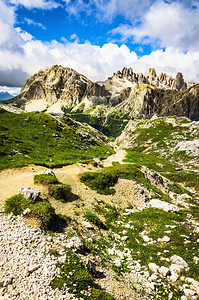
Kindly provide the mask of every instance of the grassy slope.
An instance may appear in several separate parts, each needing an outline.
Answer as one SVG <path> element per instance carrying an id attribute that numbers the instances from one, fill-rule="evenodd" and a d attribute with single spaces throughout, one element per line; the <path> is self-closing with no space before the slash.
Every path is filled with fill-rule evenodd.
<path id="1" fill-rule="evenodd" d="M 102 113 L 101 115 L 89 114 L 89 112 L 85 112 L 67 113 L 66 115 L 72 118 L 77 121 L 82 122 L 84 122 L 90 125 L 100 131 L 104 134 L 110 138 L 115 138 L 119 136 L 120 135 L 127 124 L 130 118 L 127 114 L 121 114 L 116 111 L 111 112 L 113 113 L 109 113 L 106 117 L 106 115 Z"/>
<path id="2" fill-rule="evenodd" d="M 61 123 L 51 116 L 47 114 L 39 112 L 16 114 L 8 112 L 2 109 L 0 112 L 0 152 L 1 158 L 0 165 L 0 169 L 11 167 L 20 167 L 30 163 L 51 167 L 70 164 L 78 162 L 88 161 L 95 157 L 104 158 L 108 156 L 113 152 L 110 147 L 102 143 L 94 141 L 88 141 L 88 137 L 84 138 L 77 132 L 80 126 L 66 119 Z"/>

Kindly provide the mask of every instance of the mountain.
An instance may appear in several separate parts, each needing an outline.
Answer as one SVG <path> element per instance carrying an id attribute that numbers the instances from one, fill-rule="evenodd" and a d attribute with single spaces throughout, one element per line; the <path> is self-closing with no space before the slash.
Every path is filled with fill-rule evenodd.
<path id="1" fill-rule="evenodd" d="M 64 106 L 71 107 L 77 106 L 83 102 L 85 102 L 85 106 L 89 107 L 92 106 L 103 103 L 106 104 L 109 93 L 103 86 L 94 83 L 84 76 L 70 68 L 65 68 L 56 65 L 51 68 L 47 68 L 44 70 L 42 70 L 30 77 L 26 82 L 19 95 L 18 95 L 11 100 L 6 102 L 21 106 L 25 106 L 26 111 L 40 110 L 40 111 L 50 107 L 49 112 L 61 112 L 61 107 Z"/>
<path id="2" fill-rule="evenodd" d="M 174 115 L 187 117 L 193 120 L 199 120 L 199 85 L 185 81 L 182 74 L 178 73 L 175 79 L 165 74 L 157 75 L 155 69 L 151 68 L 145 74 L 133 72 L 132 68 L 123 68 L 121 72 L 119 71 L 105 81 L 95 83 L 72 69 L 55 65 L 55 66 L 40 71 L 29 78 L 26 82 L 19 95 L 5 102 L 22 108 L 26 111 L 46 111 L 53 114 L 63 114 L 63 111 L 73 113 L 84 113 L 90 110 L 89 114 L 93 116 L 98 115 L 104 115 L 105 119 L 111 114 L 117 115 L 118 113 L 124 115 L 129 119 L 136 118 L 140 119 L 142 118 L 146 119 L 150 118 L 154 115 L 161 116 L 169 116 Z"/>
<path id="3" fill-rule="evenodd" d="M 0 101 L 9 99 L 13 97 L 13 96 L 6 91 L 7 92 L 0 92 Z"/>

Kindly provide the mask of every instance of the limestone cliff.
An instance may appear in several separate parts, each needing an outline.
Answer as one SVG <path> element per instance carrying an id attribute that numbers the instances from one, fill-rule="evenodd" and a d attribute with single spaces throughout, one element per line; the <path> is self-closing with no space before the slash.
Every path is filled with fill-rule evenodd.
<path id="1" fill-rule="evenodd" d="M 151 85 L 143 84 L 139 84 L 132 88 L 127 88 L 126 93 L 123 101 L 113 108 L 116 111 L 120 111 L 120 113 L 129 114 L 130 118 L 145 119 L 150 119 L 153 115 L 162 116 L 184 116 L 192 120 L 199 120 L 199 84 L 184 91 L 168 90 L 158 89 Z"/>
<path id="2" fill-rule="evenodd" d="M 37 73 L 31 76 L 26 82 L 23 88 L 21 89 L 20 94 L 6 102 L 20 105 L 25 104 L 25 110 L 29 111 L 36 110 L 43 110 L 53 105 L 51 112 L 61 111 L 61 106 L 74 106 L 79 104 L 85 102 L 87 107 L 101 103 L 106 103 L 106 98 L 109 94 L 104 87 L 92 82 L 89 79 L 70 68 L 66 68 L 59 66 L 55 65 L 55 66 L 41 70 Z"/>
<path id="3" fill-rule="evenodd" d="M 43 111 L 54 114 L 63 114 L 62 108 L 66 111 L 83 112 L 93 107 L 92 114 L 98 113 L 99 104 L 104 107 L 103 114 L 109 114 L 115 111 L 119 111 L 125 114 L 128 114 L 130 118 L 150 118 L 155 114 L 158 116 L 168 116 L 172 115 L 181 116 L 185 116 L 193 120 L 199 120 L 199 86 L 185 81 L 182 74 L 178 73 L 175 79 L 168 75 L 162 73 L 158 77 L 154 68 L 148 69 L 144 76 L 142 73 L 135 73 L 132 68 L 124 68 L 116 73 L 105 81 L 95 83 L 72 69 L 55 65 L 53 67 L 44 69 L 33 75 L 27 80 L 19 95 L 11 99 L 3 102 L 24 108 L 25 111 L 32 111 L 36 110 Z"/>
<path id="4" fill-rule="evenodd" d="M 178 73 L 175 79 L 165 73 L 161 73 L 158 77 L 154 68 L 149 68 L 144 75 L 141 73 L 135 73 L 132 68 L 128 68 L 124 67 L 122 70 L 115 73 L 104 82 L 100 82 L 100 84 L 104 84 L 106 88 L 112 92 L 116 93 L 121 90 L 122 86 L 125 87 L 130 87 L 137 84 L 150 84 L 158 88 L 165 89 L 169 89 L 181 91 L 181 90 L 185 90 L 193 85 L 193 83 L 189 83 L 185 81 L 184 80 L 182 73 Z"/>

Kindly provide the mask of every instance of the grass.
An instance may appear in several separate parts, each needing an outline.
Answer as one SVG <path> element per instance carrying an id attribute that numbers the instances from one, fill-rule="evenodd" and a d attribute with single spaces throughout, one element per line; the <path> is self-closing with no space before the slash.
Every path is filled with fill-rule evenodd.
<path id="1" fill-rule="evenodd" d="M 174 172 L 177 167 L 179 167 L 178 164 L 175 163 L 164 158 L 158 157 L 157 155 L 153 154 L 147 154 L 142 152 L 130 150 L 131 149 L 127 149 L 127 154 L 124 160 L 126 162 L 133 163 L 137 165 L 137 166 L 141 166 L 143 165 L 149 168 L 158 172 Z"/>
<path id="2" fill-rule="evenodd" d="M 153 191 L 155 197 L 164 199 L 166 201 L 171 201 L 170 197 L 155 186 L 149 183 L 149 182 L 145 177 L 143 173 L 140 170 L 138 166 L 129 164 L 125 164 L 121 165 L 117 165 L 105 168 L 102 170 L 95 172 L 85 172 L 81 177 L 81 181 L 92 189 L 97 191 L 99 194 L 103 194 L 107 195 L 114 194 L 115 192 L 114 188 L 113 188 L 118 181 L 119 178 L 125 179 L 134 180 L 139 183 L 144 185 L 148 189 Z"/>
<path id="3" fill-rule="evenodd" d="M 42 184 L 46 185 L 51 184 L 58 184 L 59 182 L 55 175 L 49 174 L 37 174 L 39 175 L 35 175 L 34 178 L 34 184 Z"/>
<path id="4" fill-rule="evenodd" d="M 55 211 L 48 200 L 45 200 L 39 199 L 33 204 L 30 199 L 25 199 L 23 195 L 19 194 L 18 194 L 6 200 L 4 205 L 5 211 L 5 213 L 12 213 L 15 215 L 21 215 L 26 208 L 30 208 L 30 214 L 39 217 L 39 218 L 42 222 L 42 227 L 47 230 L 52 218 L 55 214 Z"/>
<path id="5" fill-rule="evenodd" d="M 24 210 L 30 206 L 31 202 L 31 200 L 29 199 L 25 199 L 23 195 L 21 194 L 17 194 L 19 195 L 14 195 L 13 197 L 9 198 L 6 200 L 4 205 L 5 213 L 13 213 L 14 215 L 18 215 L 22 214 Z"/>
<path id="6" fill-rule="evenodd" d="M 97 202 L 99 203 L 94 205 L 94 210 L 100 214 L 105 218 L 105 224 L 107 228 L 111 228 L 113 222 L 117 220 L 119 215 L 119 212 L 115 206 L 102 202 Z"/>
<path id="7" fill-rule="evenodd" d="M 163 173 L 165 177 L 166 177 L 170 180 L 174 181 L 175 182 L 182 183 L 186 186 L 189 187 L 193 187 L 198 193 L 199 189 L 199 183 L 198 185 L 199 179 L 199 174 L 194 172 L 193 172 L 179 171 L 181 172 L 177 172 Z"/>
<path id="8" fill-rule="evenodd" d="M 128 114 L 122 113 L 118 111 L 115 111 L 106 115 L 104 114 L 106 113 L 100 113 L 100 115 L 88 114 L 93 111 L 93 109 L 90 111 L 71 113 L 66 113 L 66 116 L 68 116 L 72 118 L 77 121 L 86 123 L 98 130 L 110 138 L 114 138 L 114 139 L 120 135 L 127 124 L 130 118 L 129 118 Z"/>
<path id="9" fill-rule="evenodd" d="M 31 209 L 31 213 L 32 213 L 40 218 L 42 221 L 43 228 L 47 230 L 51 221 L 52 218 L 55 214 L 55 209 L 51 206 L 50 202 L 46 201 L 39 201 L 34 204 L 32 204 L 28 207 Z"/>
<path id="10" fill-rule="evenodd" d="M 61 289 L 67 286 L 69 293 L 73 293 L 77 297 L 82 299 L 91 300 L 112 300 L 114 299 L 111 295 L 104 291 L 100 290 L 98 286 L 95 284 L 94 279 L 87 269 L 83 265 L 80 261 L 77 255 L 73 253 L 70 249 L 66 249 L 66 263 L 58 263 L 57 265 L 60 269 L 60 274 L 56 276 L 51 282 L 51 286 L 54 290 L 55 288 Z"/>
<path id="11" fill-rule="evenodd" d="M 50 191 L 50 195 L 56 199 L 61 200 L 63 202 L 67 202 L 71 193 L 71 186 L 67 184 L 68 185 L 64 184 L 54 184 L 56 185 L 51 186 Z"/>
<path id="12" fill-rule="evenodd" d="M 97 226 L 98 228 L 103 229 L 107 229 L 107 228 L 97 215 L 90 211 L 91 210 L 86 210 L 84 215 L 85 219 L 86 219 Z"/>
<path id="13" fill-rule="evenodd" d="M 61 122 L 48 114 L 40 112 L 36 112 L 16 114 L 0 109 L 0 117 L 1 121 L 0 130 L 0 154 L 1 158 L 0 165 L 0 169 L 20 167 L 30 164 L 42 165 L 50 168 L 81 162 L 86 162 L 91 161 L 95 157 L 102 159 L 107 157 L 114 152 L 110 147 L 99 140 L 94 140 L 92 134 L 89 140 L 89 134 L 86 138 L 78 131 L 84 131 L 88 133 L 87 130 L 71 120 L 66 118 L 61 119 Z"/>
<path id="14" fill-rule="evenodd" d="M 131 252 L 131 256 L 134 261 L 139 261 L 142 266 L 146 266 L 151 262 L 155 263 L 160 266 L 169 266 L 169 263 L 165 260 L 159 259 L 162 257 L 168 258 L 176 254 L 183 258 L 188 264 L 190 268 L 187 272 L 183 271 L 185 276 L 192 277 L 198 280 L 199 276 L 197 269 L 197 265 L 193 262 L 193 257 L 199 255 L 198 248 L 196 245 L 196 241 L 199 237 L 199 233 L 193 233 L 193 229 L 189 224 L 185 222 L 186 216 L 186 212 L 181 212 L 181 214 L 177 214 L 166 212 L 162 210 L 149 208 L 140 212 L 136 212 L 128 216 L 124 216 L 120 214 L 114 219 L 109 228 L 109 238 L 116 249 L 120 249 L 122 252 L 127 247 Z M 144 242 L 141 232 L 146 231 L 147 236 L 148 236 L 157 242 L 156 243 L 150 244 Z M 106 205 L 102 204 L 96 208 L 100 214 L 104 215 L 106 209 Z M 163 243 L 156 241 L 166 235 L 171 239 L 169 243 Z M 128 268 L 124 261 L 123 265 L 117 269 L 115 269 L 116 271 L 129 272 Z M 125 242 L 121 243 L 121 239 L 124 235 L 128 237 Z M 175 226 L 169 234 L 168 225 Z M 118 241 L 114 236 L 115 233 L 121 237 Z M 188 237 L 189 242 L 187 244 L 184 236 Z M 106 259 L 111 262 L 111 257 Z M 118 223 L 115 221 L 121 221 Z M 131 226 L 126 226 L 127 224 Z"/>

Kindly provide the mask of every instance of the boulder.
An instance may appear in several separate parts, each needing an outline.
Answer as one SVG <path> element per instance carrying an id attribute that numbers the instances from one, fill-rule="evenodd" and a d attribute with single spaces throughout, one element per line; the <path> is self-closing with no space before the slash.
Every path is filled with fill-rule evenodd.
<path id="1" fill-rule="evenodd" d="M 159 273 L 165 277 L 172 275 L 171 274 L 171 272 L 169 268 L 163 266 L 161 267 L 160 267 L 158 271 L 159 271 Z"/>
<path id="2" fill-rule="evenodd" d="M 155 263 L 149 263 L 149 265 L 148 265 L 150 270 L 154 272 L 155 273 L 156 271 L 157 273 L 159 269 L 159 265 L 158 267 Z"/>
<path id="3" fill-rule="evenodd" d="M 176 205 L 168 203 L 168 202 L 163 201 L 156 199 L 152 199 L 148 204 L 148 206 L 154 208 L 163 209 L 164 211 L 177 213 L 179 212 L 179 208 Z"/>
<path id="4" fill-rule="evenodd" d="M 40 191 L 36 189 L 29 187 L 24 187 L 26 188 L 22 188 L 18 191 L 20 192 L 18 193 L 23 195 L 25 199 L 30 199 L 32 203 L 36 203 L 35 202 L 40 195 Z"/>
<path id="5" fill-rule="evenodd" d="M 182 268 L 187 268 L 188 266 L 188 265 L 185 260 L 183 260 L 180 256 L 174 255 L 171 257 L 170 256 L 170 261 L 174 264 L 180 265 Z"/>

